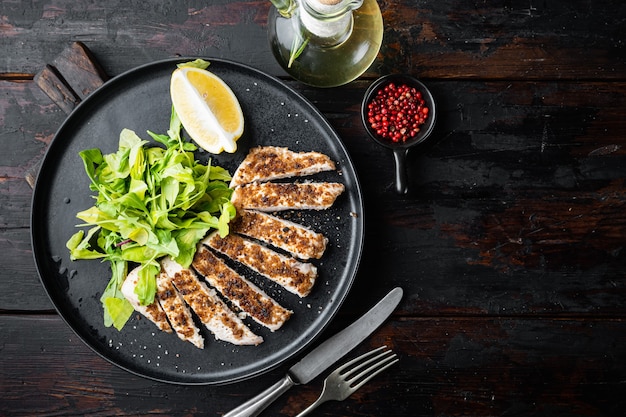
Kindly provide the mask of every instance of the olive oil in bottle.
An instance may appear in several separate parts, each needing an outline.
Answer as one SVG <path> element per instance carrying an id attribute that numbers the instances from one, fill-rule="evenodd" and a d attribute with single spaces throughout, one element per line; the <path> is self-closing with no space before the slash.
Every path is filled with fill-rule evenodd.
<path id="1" fill-rule="evenodd" d="M 346 84 L 363 74 L 375 60 L 380 49 L 383 36 L 383 22 L 380 10 L 376 0 L 272 0 L 276 7 L 271 9 L 268 23 L 270 44 L 277 61 L 290 75 L 304 83 L 318 87 L 333 87 Z"/>

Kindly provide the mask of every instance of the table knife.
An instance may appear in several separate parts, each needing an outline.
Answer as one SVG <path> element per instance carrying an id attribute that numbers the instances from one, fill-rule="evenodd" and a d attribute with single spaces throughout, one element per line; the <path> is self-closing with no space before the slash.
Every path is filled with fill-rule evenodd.
<path id="1" fill-rule="evenodd" d="M 392 290 L 380 301 L 359 319 L 343 330 L 331 337 L 321 344 L 288 370 L 287 374 L 279 381 L 248 401 L 227 413 L 222 417 L 252 417 L 257 416 L 276 399 L 293 386 L 308 383 L 354 348 L 368 336 L 386 320 L 396 308 L 402 298 L 403 290 L 398 287 Z"/>

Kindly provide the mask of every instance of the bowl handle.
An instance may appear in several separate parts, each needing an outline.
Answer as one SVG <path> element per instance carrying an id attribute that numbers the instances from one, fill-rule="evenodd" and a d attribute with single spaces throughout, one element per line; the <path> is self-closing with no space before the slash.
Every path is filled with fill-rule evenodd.
<path id="1" fill-rule="evenodd" d="M 406 194 L 408 191 L 408 181 L 406 167 L 406 159 L 408 152 L 408 148 L 394 148 L 393 152 L 395 164 L 395 180 L 396 192 L 400 194 Z"/>

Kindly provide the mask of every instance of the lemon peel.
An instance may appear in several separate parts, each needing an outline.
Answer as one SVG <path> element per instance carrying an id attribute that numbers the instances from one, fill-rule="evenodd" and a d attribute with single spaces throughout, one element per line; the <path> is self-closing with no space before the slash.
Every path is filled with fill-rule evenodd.
<path id="1" fill-rule="evenodd" d="M 244 125 L 243 113 L 237 97 L 226 83 L 219 77 L 213 73 L 204 69 L 193 67 L 182 67 L 175 69 L 171 76 L 170 91 L 173 106 L 187 134 L 202 148 L 211 153 L 216 154 L 223 152 L 234 153 L 237 148 L 237 141 L 243 133 Z"/>

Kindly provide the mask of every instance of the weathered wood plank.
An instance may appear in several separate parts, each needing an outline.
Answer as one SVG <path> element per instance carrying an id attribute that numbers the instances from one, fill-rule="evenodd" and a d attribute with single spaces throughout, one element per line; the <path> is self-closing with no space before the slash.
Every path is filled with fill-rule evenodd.
<path id="1" fill-rule="evenodd" d="M 53 61 L 53 65 L 48 64 L 33 77 L 35 84 L 58 106 L 68 115 L 72 112 L 77 105 L 89 95 L 102 86 L 109 77 L 105 73 L 89 49 L 81 42 L 73 42 L 60 53 Z M 27 172 L 25 177 L 29 185 L 34 188 L 39 170 L 41 164 L 34 164 Z"/>
<path id="2" fill-rule="evenodd" d="M 33 78 L 36 85 L 58 106 L 68 115 L 74 108 L 91 93 L 103 85 L 108 78 L 91 52 L 82 42 L 71 42 L 50 64 L 46 64 Z"/>
<path id="3" fill-rule="evenodd" d="M 24 179 L 27 172 L 42 159 L 44 154 L 56 131 L 67 115 L 43 93 L 32 80 L 28 81 L 0 81 L 0 124 L 2 128 L 0 132 L 0 146 L 3 150 L 0 154 L 0 178 Z"/>
<path id="4" fill-rule="evenodd" d="M 431 143 L 421 149 L 412 150 L 409 157 L 411 194 L 407 197 L 394 196 L 391 173 L 383 174 L 376 168 L 393 164 L 392 155 L 381 150 L 353 129 L 359 122 L 356 116 L 343 120 L 339 129 L 354 158 L 363 183 L 368 184 L 366 198 L 369 229 L 363 268 L 372 277 L 390 277 L 396 282 L 403 282 L 425 298 L 420 307 L 427 312 L 456 311 L 455 303 L 447 303 L 451 299 L 466 299 L 461 304 L 488 313 L 526 312 L 530 304 L 534 312 L 583 311 L 599 313 L 593 306 L 598 302 L 617 307 L 623 304 L 624 289 L 622 243 L 624 202 L 623 179 L 625 126 L 615 110 L 624 107 L 624 83 L 617 83 L 602 89 L 597 85 L 533 83 L 487 83 L 479 87 L 447 82 L 431 82 L 436 97 L 440 98 L 438 128 Z M 573 288 L 579 284 L 593 290 L 584 295 Z M 554 291 L 567 296 L 554 298 Z M 377 259 L 393 260 L 382 264 Z"/>
<path id="5" fill-rule="evenodd" d="M 618 415 L 626 411 L 624 374 L 626 349 L 626 323 L 621 320 L 560 320 L 505 318 L 419 318 L 413 319 L 396 317 L 382 327 L 350 356 L 383 344 L 392 348 L 400 357 L 400 364 L 382 374 L 344 402 L 325 404 L 319 413 L 346 416 L 379 415 L 409 416 L 468 415 L 515 415 L 535 416 L 544 415 Z M 103 360 L 77 339 L 59 318 L 38 316 L 23 317 L 2 315 L 0 319 L 3 340 L 0 358 L 0 390 L 3 394 L 0 403 L 0 414 L 16 416 L 37 415 L 131 416 L 146 415 L 221 415 L 281 376 L 283 368 L 250 382 L 218 387 L 176 386 L 154 382 L 132 375 Z M 315 399 L 321 388 L 321 377 L 306 386 L 293 388 L 267 410 L 267 415 L 294 415 Z M 405 400 L 398 402 L 397 395 L 402 395 Z"/>
<path id="6" fill-rule="evenodd" d="M 401 285 L 419 296 L 407 314 L 474 314 L 621 314 L 626 298 L 625 262 L 622 253 L 626 231 L 624 179 L 626 121 L 618 111 L 626 106 L 626 83 L 479 82 L 435 81 L 429 82 L 439 103 L 438 127 L 430 143 L 409 153 L 410 194 L 402 197 L 393 192 L 392 156 L 368 139 L 355 112 L 367 81 L 342 88 L 340 94 L 301 87 L 301 91 L 327 115 L 348 148 L 365 189 L 366 244 L 359 281 L 371 282 L 382 278 L 391 285 Z M 12 256 L 0 258 L 0 269 L 15 271 L 0 280 L 0 309 L 50 309 L 46 296 L 29 297 L 30 291 L 39 284 L 27 243 L 31 192 L 23 179 L 24 170 L 40 157 L 64 116 L 31 82 L 5 82 L 0 84 L 7 93 L 0 101 L 6 128 L 0 140 L 11 152 L 0 154 L 0 169 L 6 178 L 0 185 L 0 223 L 5 229 L 22 229 L 5 235 L 5 246 Z M 15 289 L 26 284 L 24 297 L 14 297 Z M 357 294 L 367 295 L 367 287 L 356 285 Z M 31 113 L 41 115 L 29 122 Z M 381 255 L 390 262 L 379 263 Z"/>
<path id="7" fill-rule="evenodd" d="M 54 308 L 47 295 L 37 273 L 32 253 L 29 228 L 3 230 L 0 234 L 0 251 L 3 255 L 0 262 L 2 273 L 0 277 L 0 312 L 13 311 L 21 311 L 52 312 Z"/>
<path id="8" fill-rule="evenodd" d="M 80 100 L 74 91 L 69 86 L 66 81 L 56 69 L 56 68 L 50 65 L 46 65 L 43 69 L 36 74 L 33 79 L 46 95 L 68 115 L 78 104 Z"/>
<path id="9" fill-rule="evenodd" d="M 368 72 L 369 76 L 390 72 L 410 72 L 426 78 L 555 79 L 623 79 L 626 72 L 626 46 L 623 41 L 625 4 L 608 0 L 590 2 L 582 0 L 541 2 L 531 1 L 487 1 L 477 4 L 470 2 L 426 2 L 408 0 L 401 2 L 380 2 L 386 29 L 380 58 Z M 19 3 L 3 2 L 0 8 L 4 32 L 0 52 L 4 58 L 0 65 L 0 73 L 22 71 L 36 73 L 73 41 L 83 41 L 89 46 L 109 74 L 116 74 L 147 62 L 179 55 L 228 58 L 248 64 L 275 75 L 284 75 L 271 54 L 268 43 L 258 41 L 267 38 L 267 14 L 271 6 L 269 1 L 224 1 L 204 3 L 185 1 L 152 5 L 137 1 L 112 1 L 97 4 L 84 0 L 58 0 L 27 8 Z"/>
<path id="10" fill-rule="evenodd" d="M 401 416 L 626 416 L 626 314 L 625 240 L 626 92 L 626 3 L 607 0 L 441 2 L 404 0 L 397 2 L 379 1 L 385 20 L 385 40 L 378 59 L 362 80 L 333 90 L 318 90 L 288 80 L 323 112 L 338 131 L 355 164 L 365 192 L 366 243 L 357 280 L 327 336 L 344 327 L 392 286 L 401 285 L 407 294 L 396 314 L 358 349 L 359 353 L 385 343 L 399 353 L 402 362 L 345 401 L 322 405 L 319 415 L 338 416 L 394 415 Z M 31 190 L 24 178 L 40 160 L 65 115 L 33 82 L 33 76 L 74 41 L 83 41 L 111 76 L 158 59 L 184 55 L 233 59 L 283 78 L 265 40 L 270 2 L 233 0 L 163 2 L 55 0 L 42 2 L 0 1 L 0 253 L 0 415 L 31 416 L 122 416 L 221 415 L 282 376 L 284 368 L 248 382 L 223 387 L 171 386 L 133 376 L 102 359 L 85 346 L 54 312 L 35 271 L 29 233 Z M 390 72 L 409 72 L 422 78 L 433 88 L 439 107 L 438 126 L 430 142 L 409 154 L 410 194 L 401 197 L 394 192 L 391 155 L 366 138 L 358 114 L 361 96 L 373 77 Z M 292 389 L 268 409 L 266 415 L 295 415 L 318 396 L 322 382 L 320 377 L 307 386 Z"/>
<path id="11" fill-rule="evenodd" d="M 107 74 L 118 74 L 139 65 L 156 60 L 178 56 L 202 56 L 234 59 L 274 73 L 281 72 L 271 54 L 268 43 L 259 43 L 258 39 L 264 39 L 268 36 L 264 26 L 271 3 L 264 1 L 240 2 L 223 2 L 198 4 L 192 1 L 157 4 L 152 5 L 138 1 L 115 1 L 95 5 L 89 2 L 61 0 L 26 9 L 19 4 L 1 4 L 0 15 L 5 16 L 6 42 L 2 43 L 2 52 L 7 54 L 0 67 L 0 72 L 14 72 L 16 67 L 36 74 L 46 63 L 50 63 L 70 42 L 82 41 L 90 48 L 103 67 Z"/>
<path id="12" fill-rule="evenodd" d="M 79 99 L 83 100 L 102 85 L 109 78 L 88 48 L 81 42 L 73 42 L 68 46 L 54 59 L 52 63 L 56 69 L 67 82 L 69 86 Z"/>
<path id="13" fill-rule="evenodd" d="M 596 79 L 607 78 L 624 79 L 626 49 L 620 35 L 626 27 L 622 17 L 626 13 L 625 6 L 608 0 L 594 3 L 558 1 L 545 2 L 531 1 L 510 1 L 456 2 L 452 5 L 447 2 L 407 2 L 400 6 L 394 4 L 384 9 L 387 26 L 382 72 L 410 70 L 422 77 L 433 78 L 550 79 Z"/>

